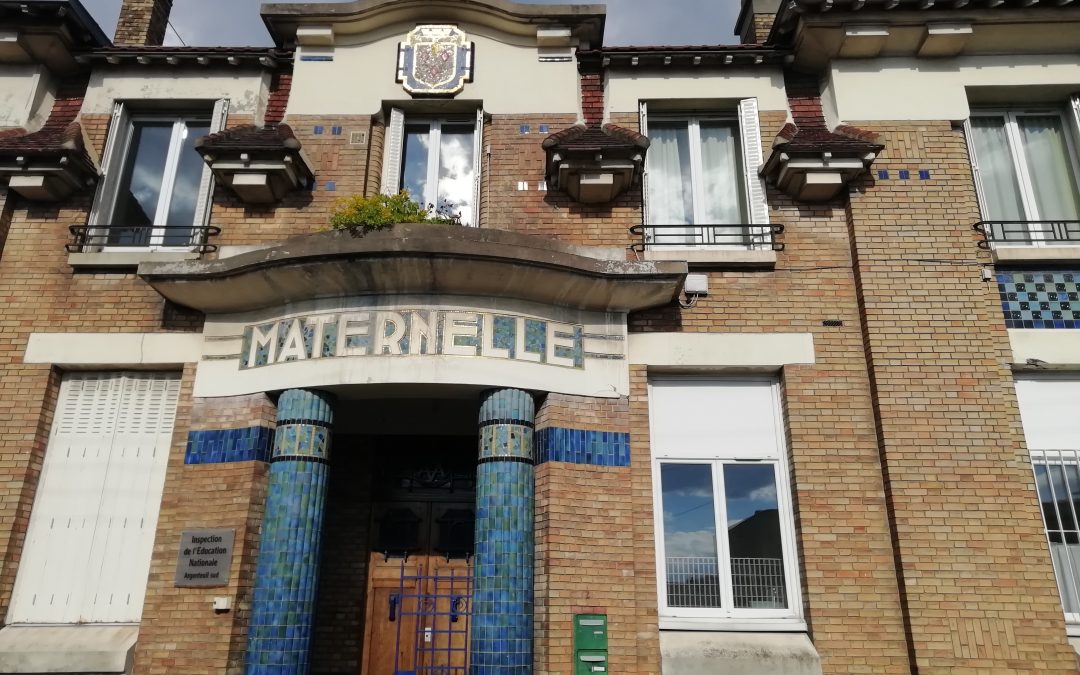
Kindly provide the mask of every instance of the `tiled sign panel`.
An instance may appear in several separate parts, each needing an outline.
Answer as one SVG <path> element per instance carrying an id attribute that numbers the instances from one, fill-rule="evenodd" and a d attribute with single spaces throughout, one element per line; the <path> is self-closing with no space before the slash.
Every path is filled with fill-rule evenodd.
<path id="1" fill-rule="evenodd" d="M 1080 272 L 1059 271 L 1045 272 L 1016 271 L 999 273 L 997 277 L 1001 305 L 1007 328 L 1032 328 L 1071 329 L 1080 328 Z"/>

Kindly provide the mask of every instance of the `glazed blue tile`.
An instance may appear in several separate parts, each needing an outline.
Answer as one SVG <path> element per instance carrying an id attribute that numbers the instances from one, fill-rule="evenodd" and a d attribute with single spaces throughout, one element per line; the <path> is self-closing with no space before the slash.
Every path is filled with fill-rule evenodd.
<path id="1" fill-rule="evenodd" d="M 996 275 L 1004 320 L 1008 328 L 1073 329 L 1080 327 L 1080 285 L 1076 272 L 1042 272 L 1018 271 L 1000 273 Z"/>

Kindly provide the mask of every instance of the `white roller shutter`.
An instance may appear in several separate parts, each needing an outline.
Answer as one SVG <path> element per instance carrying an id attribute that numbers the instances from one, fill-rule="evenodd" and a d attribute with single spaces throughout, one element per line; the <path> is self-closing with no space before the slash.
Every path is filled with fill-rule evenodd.
<path id="1" fill-rule="evenodd" d="M 1017 376 L 1015 385 L 1024 433 L 1029 450 L 1080 450 L 1080 417 L 1075 413 L 1080 407 L 1080 378 L 1052 376 Z"/>
<path id="2" fill-rule="evenodd" d="M 400 184 L 401 174 L 401 158 L 403 147 L 404 123 L 404 110 L 392 107 L 389 122 L 386 127 L 384 143 L 384 153 L 381 182 L 381 193 L 387 195 L 396 194 L 401 188 Z"/>
<path id="3" fill-rule="evenodd" d="M 8 623 L 132 623 L 140 620 L 173 428 L 180 381 L 176 374 L 128 373 L 67 374 L 64 378 L 8 616 Z"/>
<path id="4" fill-rule="evenodd" d="M 758 171 L 763 161 L 760 126 L 757 101 L 755 97 L 740 100 L 739 109 L 739 117 L 747 201 L 747 214 L 751 224 L 769 224 L 769 214 L 764 181 L 759 175 Z"/>

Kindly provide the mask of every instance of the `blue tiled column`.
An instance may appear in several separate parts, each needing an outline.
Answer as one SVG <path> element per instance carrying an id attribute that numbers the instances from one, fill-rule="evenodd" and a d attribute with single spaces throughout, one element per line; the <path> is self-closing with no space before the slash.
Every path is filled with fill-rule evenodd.
<path id="1" fill-rule="evenodd" d="M 328 475 L 333 399 L 328 393 L 303 390 L 288 390 L 279 399 L 277 421 L 252 605 L 246 660 L 246 675 L 305 675 L 308 671 L 316 599 L 317 577 Z"/>
<path id="2" fill-rule="evenodd" d="M 534 522 L 534 472 L 533 429 L 535 409 L 531 394 L 510 389 L 487 392 L 483 397 L 480 415 L 479 461 L 477 483 L 473 606 L 470 667 L 471 675 L 526 675 L 532 672 L 533 658 Z"/>

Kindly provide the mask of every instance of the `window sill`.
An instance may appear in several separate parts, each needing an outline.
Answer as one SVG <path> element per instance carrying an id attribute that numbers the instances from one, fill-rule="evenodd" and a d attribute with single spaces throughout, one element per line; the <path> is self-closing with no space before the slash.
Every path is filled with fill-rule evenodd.
<path id="1" fill-rule="evenodd" d="M 822 675 L 821 658 L 806 632 L 776 633 L 753 631 L 714 633 L 695 631 L 661 631 L 659 640 L 663 673 L 667 675 L 696 675 L 702 673 L 782 673 L 789 675 Z"/>
<path id="2" fill-rule="evenodd" d="M 709 249 L 661 249 L 645 250 L 641 255 L 645 261 L 684 261 L 691 265 L 715 265 L 720 266 L 774 268 L 777 261 L 777 252 L 773 250 L 747 250 L 739 249 L 731 250 Z"/>
<path id="3" fill-rule="evenodd" d="M 129 673 L 139 630 L 138 625 L 94 625 L 56 624 L 52 625 L 9 625 L 0 630 L 0 673 Z"/>
<path id="4" fill-rule="evenodd" d="M 804 633 L 808 631 L 805 621 L 801 619 L 735 619 L 659 617 L 659 630 L 687 631 L 738 632 L 800 632 Z"/>
<path id="5" fill-rule="evenodd" d="M 1017 246 L 1009 246 L 997 245 L 992 248 L 992 256 L 995 263 L 1059 262 L 1075 262 L 1080 261 L 1080 245 Z"/>
<path id="6" fill-rule="evenodd" d="M 140 263 L 159 262 L 175 262 L 191 260 L 198 260 L 201 256 L 199 252 L 183 251 L 179 252 L 171 251 L 142 251 L 89 252 L 69 253 L 68 264 L 76 268 L 136 268 Z"/>

